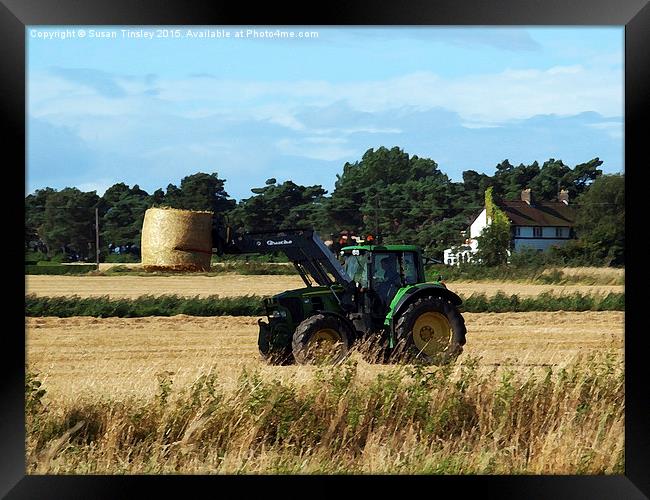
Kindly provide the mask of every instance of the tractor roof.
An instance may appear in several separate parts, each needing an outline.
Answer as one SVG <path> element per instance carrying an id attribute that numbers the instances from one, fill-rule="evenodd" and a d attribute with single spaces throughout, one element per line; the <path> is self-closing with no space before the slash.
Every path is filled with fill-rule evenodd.
<path id="1" fill-rule="evenodd" d="M 413 245 L 353 245 L 341 248 L 341 251 L 355 250 L 374 251 L 381 252 L 386 251 L 390 252 L 391 251 L 399 252 L 410 251 L 420 251 L 420 247 Z"/>

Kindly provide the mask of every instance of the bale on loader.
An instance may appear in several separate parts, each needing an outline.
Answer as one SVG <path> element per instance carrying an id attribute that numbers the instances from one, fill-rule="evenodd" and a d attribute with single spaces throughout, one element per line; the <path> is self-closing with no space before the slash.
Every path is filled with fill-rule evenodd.
<path id="1" fill-rule="evenodd" d="M 167 208 L 150 208 L 145 213 L 142 230 L 141 244 L 142 266 L 147 271 L 165 270 L 182 271 L 209 271 L 212 252 L 212 219 L 213 213 L 209 211 L 196 211 Z"/>

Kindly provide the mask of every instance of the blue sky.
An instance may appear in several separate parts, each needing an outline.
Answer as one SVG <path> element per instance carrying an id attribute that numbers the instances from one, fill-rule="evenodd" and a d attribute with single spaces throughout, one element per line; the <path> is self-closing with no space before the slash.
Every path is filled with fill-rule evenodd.
<path id="1" fill-rule="evenodd" d="M 357 162 L 368 148 L 399 146 L 409 153 L 431 158 L 454 180 L 460 180 L 464 169 L 493 174 L 495 165 L 506 158 L 515 164 L 558 158 L 571 166 L 600 156 L 605 173 L 623 172 L 623 28 L 422 27 L 350 28 L 302 27 L 96 27 L 37 27 L 27 27 L 27 193 L 48 186 L 60 189 L 69 185 L 101 193 L 115 182 L 133 183 L 150 192 L 198 171 L 219 173 L 229 194 L 237 200 L 251 196 L 250 188 L 262 186 L 268 177 L 305 184 L 322 184 L 330 193 L 345 162 Z M 294 38 L 258 36 L 277 31 L 294 34 Z"/>

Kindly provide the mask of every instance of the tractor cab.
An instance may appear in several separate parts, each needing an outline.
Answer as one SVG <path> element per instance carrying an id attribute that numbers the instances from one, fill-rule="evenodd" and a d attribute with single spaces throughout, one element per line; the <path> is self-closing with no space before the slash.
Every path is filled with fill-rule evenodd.
<path id="1" fill-rule="evenodd" d="M 378 302 L 376 309 L 378 313 L 385 312 L 394 296 L 400 288 L 425 281 L 420 248 L 413 245 L 358 245 L 345 247 L 340 250 L 340 257 L 344 268 L 349 277 L 354 281 L 360 292 L 368 291 L 372 292 Z"/>

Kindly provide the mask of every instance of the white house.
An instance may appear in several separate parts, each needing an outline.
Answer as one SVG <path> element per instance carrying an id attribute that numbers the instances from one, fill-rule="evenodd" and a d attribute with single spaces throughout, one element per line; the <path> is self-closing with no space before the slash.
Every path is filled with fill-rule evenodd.
<path id="1" fill-rule="evenodd" d="M 533 198 L 531 190 L 527 189 L 521 192 L 521 200 L 513 201 L 503 201 L 498 203 L 499 208 L 504 212 L 511 222 L 511 242 L 510 251 L 518 252 L 526 248 L 542 251 L 552 246 L 563 245 L 575 237 L 573 229 L 575 218 L 575 211 L 569 205 L 568 191 L 561 190 L 558 201 L 538 201 Z M 469 226 L 469 232 L 464 245 L 444 250 L 444 263 L 452 265 L 457 265 L 462 262 L 470 262 L 479 247 L 476 238 L 490 222 L 485 207 Z"/>

